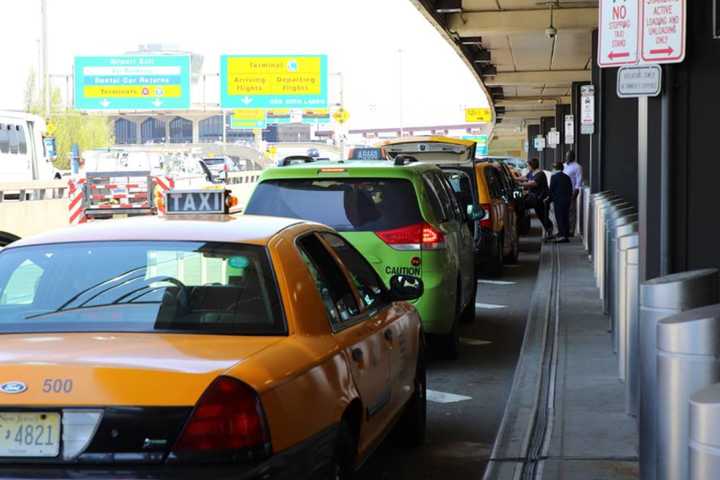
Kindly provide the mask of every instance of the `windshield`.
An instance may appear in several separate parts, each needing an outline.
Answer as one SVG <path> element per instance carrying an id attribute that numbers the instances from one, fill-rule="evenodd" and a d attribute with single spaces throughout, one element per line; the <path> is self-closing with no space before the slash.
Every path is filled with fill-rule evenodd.
<path id="1" fill-rule="evenodd" d="M 210 166 L 223 165 L 225 164 L 225 160 L 222 158 L 205 158 L 207 159 L 203 159 L 203 161 L 206 165 Z"/>
<path id="2" fill-rule="evenodd" d="M 247 214 L 266 215 L 305 219 L 329 225 L 339 231 L 379 231 L 398 228 L 418 223 L 422 220 L 414 187 L 410 181 L 399 179 L 306 179 L 304 180 L 278 180 L 261 182 L 257 187 L 246 209 Z"/>
<path id="3" fill-rule="evenodd" d="M 7 249 L 0 253 L 0 333 L 33 332 L 93 332 L 97 331 L 218 333 L 239 334 L 284 334 L 285 327 L 269 261 L 265 249 L 259 246 L 196 242 L 125 242 L 77 243 L 31 246 Z"/>

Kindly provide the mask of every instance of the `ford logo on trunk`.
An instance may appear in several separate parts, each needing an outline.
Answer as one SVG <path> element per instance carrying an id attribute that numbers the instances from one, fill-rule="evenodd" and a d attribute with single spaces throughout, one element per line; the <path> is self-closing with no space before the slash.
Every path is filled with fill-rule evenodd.
<path id="1" fill-rule="evenodd" d="M 12 394 L 17 394 L 25 392 L 28 389 L 25 383 L 17 381 L 12 381 L 10 382 L 6 382 L 0 385 L 0 389 L 3 393 Z"/>

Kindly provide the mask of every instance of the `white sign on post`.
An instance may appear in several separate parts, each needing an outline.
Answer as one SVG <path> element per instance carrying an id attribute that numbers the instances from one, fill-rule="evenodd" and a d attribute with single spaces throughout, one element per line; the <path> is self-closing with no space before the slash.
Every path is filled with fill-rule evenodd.
<path id="1" fill-rule="evenodd" d="M 640 11 L 639 0 L 599 0 L 599 26 L 598 63 L 600 67 L 607 67 L 634 64 L 638 62 L 639 15 Z M 642 0 L 646 2 L 653 0 Z"/>
<path id="2" fill-rule="evenodd" d="M 565 122 L 565 144 L 569 145 L 574 144 L 575 139 L 574 134 L 575 123 L 574 120 L 574 115 L 565 115 L 564 124 Z"/>
<path id="3" fill-rule="evenodd" d="M 594 134 L 595 112 L 594 85 L 586 85 L 581 87 L 581 134 L 587 134 L 591 135 Z"/>
<path id="4" fill-rule="evenodd" d="M 543 135 L 539 135 L 534 138 L 534 144 L 535 150 L 540 151 L 544 150 L 546 147 L 546 140 L 544 136 Z"/>
<path id="5" fill-rule="evenodd" d="M 550 148 L 555 149 L 560 143 L 560 132 L 554 127 L 553 126 L 549 132 L 548 131 L 547 138 L 547 143 Z"/>
<path id="6" fill-rule="evenodd" d="M 642 27 L 642 58 L 644 62 L 659 63 L 680 63 L 685 59 L 686 35 L 686 0 L 642 0 L 641 29 Z"/>

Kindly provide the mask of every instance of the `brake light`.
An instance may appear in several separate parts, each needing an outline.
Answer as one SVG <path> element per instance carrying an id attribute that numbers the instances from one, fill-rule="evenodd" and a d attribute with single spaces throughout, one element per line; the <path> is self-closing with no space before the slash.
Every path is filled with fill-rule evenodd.
<path id="1" fill-rule="evenodd" d="M 446 246 L 444 234 L 441 231 L 426 223 L 419 223 L 399 228 L 376 232 L 376 235 L 388 245 L 397 250 L 416 250 L 425 249 L 429 250 L 443 248 Z"/>
<path id="2" fill-rule="evenodd" d="M 481 204 L 481 206 L 485 211 L 486 213 L 484 218 L 480 220 L 480 227 L 484 229 L 493 229 L 492 215 L 491 214 L 492 204 Z"/>
<path id="3" fill-rule="evenodd" d="M 209 386 L 198 401 L 173 450 L 177 453 L 204 453 L 212 451 L 226 451 L 269 446 L 270 439 L 263 410 L 257 393 L 247 385 L 230 377 L 220 376 Z"/>

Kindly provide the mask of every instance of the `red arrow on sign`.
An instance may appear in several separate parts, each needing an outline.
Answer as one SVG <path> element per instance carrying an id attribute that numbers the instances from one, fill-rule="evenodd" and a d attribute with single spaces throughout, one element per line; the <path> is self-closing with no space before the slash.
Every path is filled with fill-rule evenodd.
<path id="1" fill-rule="evenodd" d="M 666 47 L 668 48 L 650 50 L 649 54 L 653 55 L 662 54 L 671 55 L 674 51 L 674 49 L 670 46 Z"/>
<path id="2" fill-rule="evenodd" d="M 629 52 L 610 52 L 608 55 L 609 59 L 612 60 L 619 58 L 629 57 L 630 56 Z"/>

